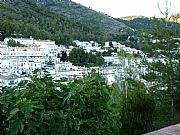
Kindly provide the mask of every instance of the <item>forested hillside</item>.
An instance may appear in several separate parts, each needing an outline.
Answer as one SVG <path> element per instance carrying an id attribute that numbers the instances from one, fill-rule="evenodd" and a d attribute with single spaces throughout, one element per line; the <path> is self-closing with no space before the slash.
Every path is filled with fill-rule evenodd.
<path id="1" fill-rule="evenodd" d="M 15 33 L 18 36 L 22 37 L 26 37 L 33 36 L 34 38 L 43 39 L 48 39 L 55 40 L 57 44 L 67 44 L 71 43 L 72 40 L 76 39 L 89 41 L 90 40 L 103 41 L 111 39 L 111 35 L 104 33 L 106 32 L 99 32 L 98 29 L 93 29 L 87 25 L 71 19 L 69 19 L 66 17 L 61 16 L 55 13 L 50 11 L 44 7 L 37 5 L 35 1 L 29 0 L 7 0 L 5 1 L 0 1 L 0 31 L 4 31 L 5 36 L 10 36 Z"/>
<path id="2" fill-rule="evenodd" d="M 97 30 L 98 31 L 105 32 L 113 35 L 117 35 L 122 34 L 121 31 L 121 30 L 125 30 L 129 28 L 128 26 L 121 22 L 119 22 L 111 17 L 108 16 L 102 13 L 97 12 L 91 9 L 90 7 L 88 8 L 72 1 L 70 0 L 36 0 L 36 2 L 40 5 L 42 5 L 54 12 L 65 17 L 81 22 L 83 24 L 87 25 L 92 29 L 95 31 Z"/>
<path id="3" fill-rule="evenodd" d="M 161 18 L 151 18 L 140 16 L 130 16 L 128 17 L 120 18 L 116 18 L 116 20 L 117 20 L 124 23 L 128 26 L 135 30 L 133 32 L 128 30 L 128 36 L 131 36 L 128 38 L 129 39 L 122 42 L 123 43 L 127 46 L 138 49 L 140 49 L 144 48 L 144 50 L 146 50 L 147 49 L 143 47 L 142 44 L 138 42 L 139 35 L 141 37 L 139 34 L 143 32 L 152 32 L 157 29 L 158 24 L 159 22 L 163 23 L 160 25 L 167 25 L 167 30 L 169 30 L 171 31 L 174 38 L 179 38 L 180 32 L 180 24 L 175 21 L 165 21 L 165 19 Z"/>
<path id="4" fill-rule="evenodd" d="M 2 0 L 0 3 L 0 31 L 4 31 L 5 36 L 11 36 L 11 34 L 15 34 L 21 37 L 26 37 L 33 36 L 34 38 L 47 39 L 55 40 L 57 44 L 70 44 L 74 39 L 84 40 L 88 41 L 93 40 L 100 42 L 115 39 L 121 41 L 124 37 L 124 35 L 127 35 L 127 30 L 129 30 L 128 26 L 106 15 L 99 13 L 81 5 L 71 1 L 67 0 L 63 0 L 59 1 L 55 0 Z"/>
<path id="5" fill-rule="evenodd" d="M 120 22 L 121 22 L 134 29 L 137 31 L 141 31 L 139 30 L 146 31 L 150 31 L 155 28 L 156 23 L 155 22 L 156 19 L 159 19 L 157 18 L 151 18 L 140 16 L 132 16 L 128 17 L 124 17 L 124 19 L 119 18 L 115 19 L 119 21 Z M 180 27 L 180 24 L 178 23 L 175 22 L 177 21 L 170 21 L 173 19 L 169 19 L 168 23 L 167 21 L 168 26 L 174 30 L 175 30 Z"/>

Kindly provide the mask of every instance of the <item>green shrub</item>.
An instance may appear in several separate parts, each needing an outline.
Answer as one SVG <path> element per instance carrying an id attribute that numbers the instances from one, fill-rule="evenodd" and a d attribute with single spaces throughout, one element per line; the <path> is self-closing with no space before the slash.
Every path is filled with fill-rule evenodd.
<path id="1" fill-rule="evenodd" d="M 111 99 L 111 95 L 110 88 L 106 85 L 101 77 L 97 76 L 93 76 L 82 81 L 75 81 L 67 85 L 62 85 L 59 80 L 57 81 L 53 81 L 51 75 L 46 74 L 42 77 L 35 76 L 31 78 L 31 81 L 22 81 L 18 86 L 14 87 L 2 87 L 2 95 L 0 99 L 0 102 L 4 111 L 6 127 L 10 135 L 28 134 L 35 135 L 39 134 L 40 135 L 58 134 L 61 135 L 94 135 L 108 135 L 117 134 L 120 128 L 119 117 L 118 113 L 109 107 L 108 103 Z"/>

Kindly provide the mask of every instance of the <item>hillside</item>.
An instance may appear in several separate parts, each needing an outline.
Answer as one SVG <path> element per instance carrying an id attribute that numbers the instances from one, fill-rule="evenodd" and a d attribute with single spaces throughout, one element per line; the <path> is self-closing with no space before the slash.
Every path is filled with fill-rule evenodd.
<path id="1" fill-rule="evenodd" d="M 121 18 L 117 18 L 115 19 L 123 23 L 124 23 L 130 27 L 137 31 L 141 30 L 145 31 L 143 30 L 147 30 L 151 29 L 154 24 L 153 20 L 150 18 L 149 18 L 142 16 L 129 16 Z"/>
<path id="2" fill-rule="evenodd" d="M 99 30 L 99 31 L 108 33 L 114 35 L 122 34 L 120 33 L 122 30 L 123 29 L 128 29 L 128 26 L 123 23 L 116 20 L 106 15 L 95 11 L 91 9 L 74 2 L 70 0 L 36 0 L 39 5 L 42 5 L 54 12 L 65 17 L 67 17 L 70 19 L 72 19 L 80 22 L 83 24 L 87 25 L 91 28 L 95 30 Z"/>
<path id="3" fill-rule="evenodd" d="M 141 31 L 139 30 L 146 31 L 151 31 L 154 27 L 156 24 L 156 23 L 155 19 L 158 19 L 159 21 L 160 18 L 150 18 L 142 16 L 127 16 L 129 17 L 117 18 L 116 20 L 123 23 L 132 28 L 136 30 L 137 31 Z M 178 28 L 179 29 L 180 24 L 174 22 L 170 20 L 170 21 L 167 22 L 169 28 L 173 28 L 175 30 Z"/>
<path id="4" fill-rule="evenodd" d="M 76 39 L 89 41 L 94 40 L 99 42 L 103 42 L 105 41 L 114 39 L 121 40 L 121 36 L 125 36 L 123 35 L 126 34 L 126 30 L 130 28 L 123 23 L 116 20 L 101 13 L 99 13 L 81 5 L 71 1 L 67 0 L 7 0 L 0 0 L 0 31 L 4 31 L 5 36 L 11 36 L 11 34 L 15 34 L 20 37 L 26 37 L 33 36 L 34 38 L 47 39 L 55 40 L 57 44 L 64 44 L 68 45 L 73 42 L 71 41 Z"/>
<path id="5" fill-rule="evenodd" d="M 76 39 L 90 41 L 88 40 L 104 41 L 112 39 L 111 35 L 104 32 L 100 32 L 97 28 L 93 29 L 86 24 L 82 24 L 81 22 L 62 16 L 50 11 L 46 8 L 39 4 L 37 6 L 36 2 L 38 1 L 28 0 L 1 0 L 0 3 L 0 31 L 4 32 L 5 36 L 11 36 L 11 34 L 15 34 L 19 37 L 26 37 L 33 36 L 34 38 L 55 40 L 57 44 L 64 44 L 69 45 L 72 41 L 72 40 Z"/>
<path id="6" fill-rule="evenodd" d="M 140 16 L 129 16 L 121 17 L 121 19 L 131 21 L 129 20 L 133 20 L 139 18 L 147 18 L 147 17 L 139 15 Z"/>
<path id="7" fill-rule="evenodd" d="M 174 14 L 168 17 L 169 21 L 179 23 L 180 25 L 180 13 L 175 13 L 177 14 Z"/>

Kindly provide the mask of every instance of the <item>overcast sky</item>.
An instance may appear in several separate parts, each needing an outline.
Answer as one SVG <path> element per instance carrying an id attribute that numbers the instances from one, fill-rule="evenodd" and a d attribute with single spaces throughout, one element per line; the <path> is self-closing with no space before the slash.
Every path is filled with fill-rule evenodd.
<path id="1" fill-rule="evenodd" d="M 141 15 L 149 17 L 163 17 L 161 13 L 159 11 L 157 4 L 159 2 L 162 9 L 163 10 L 165 6 L 165 0 L 71 0 L 91 8 L 97 11 L 99 11 L 114 17 L 119 18 L 117 17 L 122 17 L 134 15 Z M 171 13 L 175 13 L 180 12 L 180 0 L 170 0 L 171 2 Z"/>

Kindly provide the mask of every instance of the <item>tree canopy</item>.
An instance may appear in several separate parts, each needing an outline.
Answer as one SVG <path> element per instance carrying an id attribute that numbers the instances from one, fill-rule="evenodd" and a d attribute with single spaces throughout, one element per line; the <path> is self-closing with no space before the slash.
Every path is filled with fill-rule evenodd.
<path id="1" fill-rule="evenodd" d="M 16 40 L 9 40 L 8 42 L 8 46 L 13 47 L 24 47 L 24 45 L 20 44 L 21 43 L 14 41 Z"/>
<path id="2" fill-rule="evenodd" d="M 82 66 L 100 66 L 104 64 L 104 60 L 98 53 L 94 54 L 92 52 L 88 53 L 86 52 L 81 48 L 73 48 L 71 52 L 69 54 L 69 61 L 73 63 L 73 65 Z"/>

